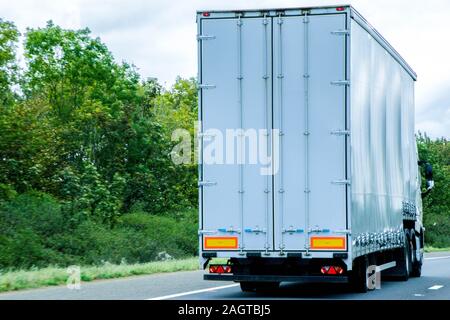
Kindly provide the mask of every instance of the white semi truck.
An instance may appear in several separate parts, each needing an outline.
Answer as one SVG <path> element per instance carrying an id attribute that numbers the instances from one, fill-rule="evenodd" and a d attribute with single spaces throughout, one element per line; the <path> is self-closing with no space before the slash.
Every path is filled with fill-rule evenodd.
<path id="1" fill-rule="evenodd" d="M 198 33 L 199 129 L 199 240 L 201 264 L 205 269 L 212 258 L 227 258 L 227 264 L 211 264 L 203 279 L 239 282 L 243 291 L 274 288 L 284 281 L 351 283 L 355 290 L 362 292 L 372 289 L 377 272 L 407 280 L 409 276 L 420 276 L 423 257 L 424 231 L 422 223 L 421 184 L 414 130 L 414 92 L 415 72 L 385 39 L 351 6 L 320 7 L 232 11 L 198 11 L 197 16 Z"/>

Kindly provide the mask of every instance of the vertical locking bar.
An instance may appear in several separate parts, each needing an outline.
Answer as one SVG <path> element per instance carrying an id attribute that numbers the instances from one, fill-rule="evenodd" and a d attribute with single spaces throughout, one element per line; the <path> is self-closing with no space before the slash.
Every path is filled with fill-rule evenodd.
<path id="1" fill-rule="evenodd" d="M 237 47 L 238 61 L 237 65 L 238 95 L 238 104 L 240 117 L 239 120 L 239 126 L 241 131 L 238 137 L 240 144 L 240 152 L 238 161 L 239 189 L 238 191 L 239 195 L 239 203 L 240 225 L 241 230 L 239 248 L 241 256 L 244 254 L 243 250 L 245 246 L 244 241 L 244 210 L 243 199 L 244 195 L 243 168 L 244 147 L 243 122 L 243 112 L 242 89 L 242 82 L 243 78 L 242 73 L 242 24 L 241 15 L 239 15 L 237 19 Z"/>
<path id="2" fill-rule="evenodd" d="M 309 134 L 310 136 L 309 127 L 309 77 L 310 79 L 309 70 L 309 18 L 306 11 L 303 18 L 304 28 L 304 76 L 303 74 L 304 82 L 304 121 L 305 153 L 304 151 L 305 159 L 305 187 L 304 191 L 305 201 L 305 245 L 306 255 L 309 255 L 310 244 L 309 243 L 309 217 L 310 203 L 309 205 L 310 197 L 310 188 L 309 165 Z"/>
<path id="3" fill-rule="evenodd" d="M 284 235 L 283 231 L 284 227 L 284 192 L 283 151 L 283 109 L 283 58 L 282 56 L 283 52 L 282 48 L 283 44 L 282 37 L 282 28 L 283 20 L 280 13 L 277 20 L 278 26 L 279 37 L 278 50 L 278 72 L 277 76 L 279 89 L 278 91 L 279 113 L 279 153 L 280 151 L 279 159 L 280 163 L 279 168 L 279 196 L 280 228 L 279 232 L 280 236 L 280 255 L 284 255 L 283 251 L 285 247 L 284 242 Z"/>
<path id="4" fill-rule="evenodd" d="M 268 82 L 269 78 L 268 71 L 268 22 L 267 15 L 265 12 L 263 20 L 263 39 L 264 43 L 263 48 L 263 70 L 264 92 L 264 121 L 265 127 L 267 131 L 266 136 L 266 152 L 270 151 L 269 150 L 269 141 L 270 137 L 269 132 L 269 115 L 268 90 Z M 269 224 L 270 220 L 269 216 L 270 212 L 270 190 L 269 192 L 270 175 L 266 175 L 265 191 L 265 223 L 266 225 L 265 254 L 269 255 L 268 251 L 270 247 L 269 242 Z"/>

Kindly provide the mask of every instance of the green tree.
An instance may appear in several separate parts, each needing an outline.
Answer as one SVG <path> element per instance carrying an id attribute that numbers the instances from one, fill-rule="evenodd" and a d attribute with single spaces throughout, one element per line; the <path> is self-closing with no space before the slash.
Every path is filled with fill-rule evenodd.
<path id="1" fill-rule="evenodd" d="M 0 143 L 0 183 L 9 185 L 11 189 L 21 193 L 33 189 L 47 191 L 53 190 L 53 186 L 52 177 L 57 166 L 59 146 L 61 141 L 47 116 L 49 111 L 47 107 L 37 100 L 32 99 L 25 102 L 19 102 L 3 110 L 0 114 L 0 130 L 1 134 Z"/>
<path id="2" fill-rule="evenodd" d="M 18 81 L 18 67 L 16 61 L 16 50 L 19 34 L 18 30 L 12 22 L 5 21 L 0 18 L 0 106 L 10 105 L 14 99 L 14 94 L 11 87 Z"/>
<path id="3" fill-rule="evenodd" d="M 435 187 L 423 200 L 424 222 L 426 230 L 426 244 L 437 247 L 450 247 L 450 143 L 444 138 L 432 140 L 425 134 L 419 133 L 417 137 L 419 156 L 420 159 L 428 162 L 433 165 L 433 178 L 435 182 Z M 426 178 L 421 177 L 424 184 Z"/>

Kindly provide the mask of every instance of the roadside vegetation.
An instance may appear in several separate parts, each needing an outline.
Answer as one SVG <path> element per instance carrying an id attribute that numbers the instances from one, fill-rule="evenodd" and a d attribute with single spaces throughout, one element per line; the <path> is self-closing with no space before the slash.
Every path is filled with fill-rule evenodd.
<path id="1" fill-rule="evenodd" d="M 424 251 L 428 253 L 437 252 L 450 252 L 450 247 L 445 247 L 437 248 L 429 246 L 425 246 L 425 247 Z"/>
<path id="2" fill-rule="evenodd" d="M 84 280 L 143 273 L 166 264 L 147 264 L 162 257 L 180 259 L 197 255 L 197 164 L 175 165 L 171 159 L 171 150 L 178 141 L 171 141 L 172 130 L 180 127 L 189 130 L 193 142 L 194 122 L 197 117 L 197 91 L 195 79 L 177 79 L 172 88 L 164 88 L 155 79 L 142 79 L 137 68 L 124 62 L 118 63 L 101 39 L 92 37 L 89 30 L 65 30 L 50 22 L 42 28 L 28 29 L 24 36 L 24 54 L 19 57 L 17 50 L 20 35 L 14 23 L 0 20 L 0 269 L 0 291 L 43 285 L 64 283 L 68 265 L 93 266 L 82 268 Z M 436 187 L 424 201 L 426 244 L 433 247 L 450 247 L 450 146 L 445 138 L 433 140 L 421 133 L 418 137 L 420 157 L 434 165 Z M 168 270 L 190 270 L 194 264 L 191 258 L 185 264 L 170 260 Z M 18 59 L 24 61 L 24 67 L 19 66 Z"/>
<path id="3" fill-rule="evenodd" d="M 81 283 L 95 280 L 116 278 L 170 272 L 194 270 L 198 269 L 198 258 L 185 258 L 187 259 L 162 261 L 136 264 L 115 264 L 105 263 L 101 265 L 80 267 Z M 68 283 L 69 275 L 67 268 L 55 267 L 48 267 L 40 269 L 35 268 L 25 271 L 22 270 L 5 272 L 0 274 L 0 292 L 34 288 L 49 286 L 64 285 Z"/>
<path id="4" fill-rule="evenodd" d="M 165 89 L 154 80 L 142 79 L 133 65 L 116 62 L 107 47 L 97 38 L 92 37 L 89 30 L 65 30 L 49 22 L 44 28 L 28 29 L 24 37 L 24 55 L 19 57 L 16 52 L 20 35 L 13 23 L 0 21 L 0 269 L 15 269 L 44 268 L 50 265 L 96 265 L 105 263 L 143 263 L 155 260 L 163 253 L 174 258 L 192 257 L 197 254 L 197 197 L 195 164 L 173 165 L 170 153 L 177 141 L 170 140 L 174 128 L 186 128 L 193 134 L 197 110 L 197 92 L 195 79 L 177 79 L 171 89 Z M 25 61 L 25 68 L 19 68 L 18 59 Z"/>
<path id="5" fill-rule="evenodd" d="M 419 158 L 432 164 L 433 168 L 433 178 L 435 182 L 435 187 L 423 200 L 424 224 L 426 229 L 425 234 L 425 245 L 434 248 L 450 248 L 450 142 L 444 138 L 434 140 L 419 132 L 417 138 Z M 423 189 L 425 189 L 425 180 L 422 176 Z"/>

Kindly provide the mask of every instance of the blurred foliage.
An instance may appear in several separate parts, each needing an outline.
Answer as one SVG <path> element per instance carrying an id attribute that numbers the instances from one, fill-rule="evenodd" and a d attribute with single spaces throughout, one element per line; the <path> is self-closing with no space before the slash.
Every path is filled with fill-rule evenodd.
<path id="1" fill-rule="evenodd" d="M 424 224 L 426 229 L 425 236 L 425 241 L 427 245 L 434 247 L 450 247 L 450 146 L 449 141 L 444 138 L 436 139 L 431 139 L 425 134 L 419 133 L 417 136 L 418 150 L 420 159 L 429 162 L 433 167 L 433 177 L 435 184 L 434 188 L 427 195 L 423 200 Z M 425 190 L 425 178 L 422 171 L 422 189 Z"/>
<path id="2" fill-rule="evenodd" d="M 135 67 L 126 63 L 117 63 L 105 44 L 91 36 L 89 29 L 67 30 L 48 22 L 44 28 L 27 29 L 24 39 L 24 70 L 18 69 L 16 49 L 20 35 L 13 23 L 0 20 L 0 194 L 0 268 L 42 266 L 49 264 L 99 263 L 103 260 L 118 263 L 123 259 L 132 262 L 152 261 L 161 250 L 175 256 L 194 255 L 197 249 L 196 216 L 192 214 L 197 206 L 196 165 L 174 165 L 169 154 L 177 141 L 171 141 L 172 130 L 185 127 L 193 136 L 196 117 L 197 90 L 195 80 L 178 78 L 171 89 L 165 90 L 155 79 L 142 80 Z"/>
<path id="3" fill-rule="evenodd" d="M 120 217 L 114 227 L 98 222 L 83 214 L 79 215 L 74 222 L 73 213 L 64 209 L 64 205 L 50 195 L 34 191 L 22 194 L 7 202 L 0 203 L 0 268 L 18 268 L 45 267 L 49 265 L 55 265 L 66 266 L 71 264 L 84 265 L 93 264 L 98 265 L 107 262 L 119 264 L 124 263 L 141 263 L 155 260 L 160 252 L 165 252 L 173 257 L 178 257 L 192 256 L 196 254 L 198 244 L 196 232 L 197 228 L 197 211 L 193 209 L 181 212 L 177 218 L 150 214 L 143 212 L 130 212 Z"/>

